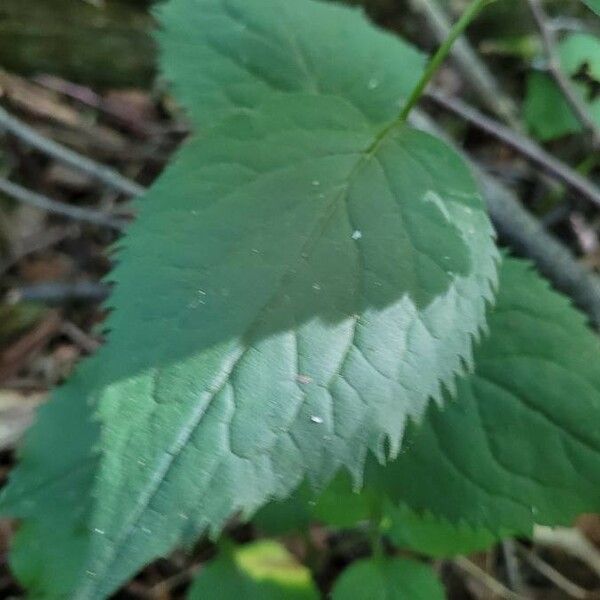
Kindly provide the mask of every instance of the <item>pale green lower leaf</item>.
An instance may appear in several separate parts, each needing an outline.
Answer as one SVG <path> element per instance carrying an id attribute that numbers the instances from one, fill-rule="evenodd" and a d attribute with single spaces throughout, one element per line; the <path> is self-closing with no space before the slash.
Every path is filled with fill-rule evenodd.
<path id="1" fill-rule="evenodd" d="M 371 519 L 376 518 L 380 521 L 382 535 L 397 548 L 411 551 L 434 558 L 444 558 L 462 554 L 468 554 L 489 548 L 501 539 L 510 537 L 516 533 L 508 530 L 492 531 L 482 527 L 473 527 L 464 522 L 454 523 L 428 513 L 417 513 L 404 504 L 390 501 L 379 489 L 367 486 L 358 493 L 352 489 L 352 482 L 346 476 L 338 476 L 323 493 L 316 497 L 304 486 L 286 501 L 270 503 L 257 514 L 253 522 L 261 531 L 271 535 L 281 535 L 308 530 L 309 523 L 316 522 L 335 529 L 367 528 Z M 531 528 L 517 532 L 519 536 L 526 537 L 531 534 Z"/>
<path id="2" fill-rule="evenodd" d="M 594 81 L 600 83 L 600 37 L 589 33 L 578 33 L 570 33 L 561 43 L 559 48 L 560 54 L 561 64 L 566 73 L 572 76 L 579 74 L 585 75 Z"/>

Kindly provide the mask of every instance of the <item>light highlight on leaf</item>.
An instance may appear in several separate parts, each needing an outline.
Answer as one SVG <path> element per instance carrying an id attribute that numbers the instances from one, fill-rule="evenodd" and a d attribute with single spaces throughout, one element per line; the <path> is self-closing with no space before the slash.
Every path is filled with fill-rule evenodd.
<path id="1" fill-rule="evenodd" d="M 316 600 L 319 596 L 308 569 L 300 564 L 280 543 L 264 540 L 237 547 L 224 547 L 219 556 L 202 569 L 188 592 L 187 600 L 239 600 L 243 598 L 249 600 Z"/>

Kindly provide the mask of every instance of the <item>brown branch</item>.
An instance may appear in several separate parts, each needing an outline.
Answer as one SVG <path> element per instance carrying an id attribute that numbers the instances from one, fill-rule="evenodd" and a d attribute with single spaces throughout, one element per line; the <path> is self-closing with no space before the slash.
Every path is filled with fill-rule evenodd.
<path id="1" fill-rule="evenodd" d="M 121 230 L 125 227 L 127 221 L 93 209 L 69 205 L 52 199 L 0 177 L 0 191 L 10 197 L 18 201 L 52 213 L 60 215 L 74 220 L 87 222 L 95 225 L 107 227 L 114 229 Z"/>
<path id="2" fill-rule="evenodd" d="M 451 98 L 436 90 L 430 90 L 426 96 L 431 99 L 439 106 L 468 122 L 499 140 L 526 158 L 552 177 L 558 180 L 600 208 L 600 190 L 592 182 L 570 167 L 547 152 L 532 140 L 517 133 L 494 120 L 484 115 L 471 106 L 456 98 Z"/>
<path id="3" fill-rule="evenodd" d="M 19 120 L 0 107 L 0 129 L 10 133 L 34 148 L 79 171 L 86 174 L 107 186 L 129 196 L 136 196 L 142 194 L 145 190 L 142 186 L 128 179 L 113 169 L 93 161 L 41 135 L 32 128 Z"/>
<path id="4" fill-rule="evenodd" d="M 460 556 L 453 559 L 452 563 L 468 575 L 476 580 L 498 597 L 507 600 L 526 600 L 525 597 L 512 591 L 492 576 L 477 565 L 465 557 Z"/>

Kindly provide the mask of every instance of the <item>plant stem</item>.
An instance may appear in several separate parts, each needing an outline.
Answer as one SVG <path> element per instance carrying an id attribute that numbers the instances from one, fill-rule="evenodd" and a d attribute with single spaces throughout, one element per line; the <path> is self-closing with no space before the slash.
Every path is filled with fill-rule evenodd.
<path id="1" fill-rule="evenodd" d="M 451 29 L 448 36 L 431 59 L 420 80 L 416 86 L 399 116 L 398 121 L 402 122 L 406 121 L 411 111 L 420 99 L 429 83 L 450 52 L 455 41 L 459 38 L 481 10 L 487 5 L 496 0 L 473 0 L 467 8 L 460 18 Z"/>
<path id="2" fill-rule="evenodd" d="M 374 558 L 379 559 L 383 558 L 385 554 L 382 537 L 382 529 L 381 525 L 382 521 L 382 511 L 381 506 L 378 502 L 377 505 L 372 507 L 369 525 L 369 535 L 371 544 L 372 554 Z"/>
<path id="3" fill-rule="evenodd" d="M 513 128 L 521 132 L 523 128 L 519 119 L 519 113 L 516 103 L 501 89 L 502 87 L 468 41 L 464 35 L 457 39 L 451 50 L 451 57 L 463 79 L 490 112 L 494 114 Z M 441 0 L 410 0 L 410 4 L 413 8 L 426 22 L 428 28 L 434 36 L 438 44 L 442 44 L 450 34 L 452 25 L 446 10 L 441 4 Z"/>

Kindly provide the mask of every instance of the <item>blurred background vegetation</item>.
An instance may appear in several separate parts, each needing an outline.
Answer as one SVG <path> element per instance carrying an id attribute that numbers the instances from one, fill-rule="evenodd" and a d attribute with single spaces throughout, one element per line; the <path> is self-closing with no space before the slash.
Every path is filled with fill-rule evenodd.
<path id="1" fill-rule="evenodd" d="M 80 83 L 103 87 L 150 85 L 154 72 L 154 47 L 149 33 L 152 28 L 152 19 L 148 12 L 153 0 L 3 0 L 0 4 L 0 64 L 6 69 L 28 75 L 44 72 L 52 73 Z M 523 0 L 504 0 L 486 11 L 473 27 L 472 33 L 481 41 L 485 41 L 488 52 L 507 55 L 532 52 L 534 47 L 530 14 Z M 348 4 L 362 4 L 376 21 L 415 38 L 421 36 L 422 47 L 431 49 L 434 45 L 418 20 L 407 18 L 410 13 L 410 3 L 406 0 L 348 0 Z M 582 15 L 584 9 L 578 3 L 571 0 L 555 0 L 555 4 L 563 17 Z M 466 3 L 462 0 L 444 0 L 440 4 L 458 14 Z"/>

